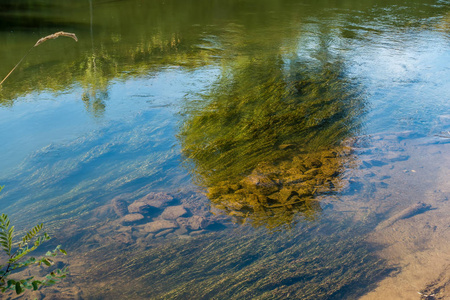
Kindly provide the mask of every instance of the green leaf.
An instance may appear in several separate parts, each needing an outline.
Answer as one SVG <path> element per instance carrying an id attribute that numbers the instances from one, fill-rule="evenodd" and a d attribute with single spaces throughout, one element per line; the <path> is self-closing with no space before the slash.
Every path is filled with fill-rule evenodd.
<path id="1" fill-rule="evenodd" d="M 12 279 L 11 279 L 7 281 L 7 286 L 4 288 L 8 289 L 13 285 L 15 285 L 16 281 Z"/>
<path id="2" fill-rule="evenodd" d="M 25 261 L 18 264 L 14 264 L 13 266 L 13 270 L 14 269 L 25 267 L 29 265 L 34 264 L 36 263 L 36 259 L 33 257 L 28 258 L 30 259 L 25 260 Z"/>
<path id="3" fill-rule="evenodd" d="M 55 285 L 53 284 L 57 283 L 57 281 L 53 279 L 51 280 L 50 280 L 46 283 L 49 285 Z"/>
<path id="4" fill-rule="evenodd" d="M 24 292 L 25 289 L 31 289 L 36 290 L 42 285 L 52 285 L 58 282 L 61 278 L 65 278 L 67 273 L 67 267 L 61 270 L 57 269 L 51 272 L 43 281 L 35 280 L 31 277 L 17 281 L 12 279 L 6 281 L 10 271 L 20 268 L 23 268 L 35 264 L 50 266 L 53 264 L 53 260 L 49 258 L 57 255 L 59 252 L 67 255 L 67 251 L 60 249 L 61 245 L 59 245 L 52 251 L 47 251 L 46 256 L 38 259 L 31 257 L 19 263 L 19 261 L 32 251 L 33 251 L 44 242 L 50 239 L 50 236 L 44 232 L 39 238 L 37 235 L 43 227 L 42 223 L 37 225 L 24 235 L 21 242 L 19 242 L 14 254 L 11 254 L 11 250 L 13 245 L 14 229 L 16 229 L 13 225 L 10 229 L 10 220 L 6 214 L 1 214 L 0 219 L 0 245 L 4 251 L 9 255 L 7 271 L 1 269 L 6 266 L 0 264 L 0 291 L 4 292 L 9 289 L 14 289 L 18 295 Z M 35 239 L 32 247 L 27 245 L 34 239 Z"/>
<path id="5" fill-rule="evenodd" d="M 41 223 L 32 228 L 22 239 L 23 243 L 28 243 L 43 227 L 43 223 Z"/>
<path id="6" fill-rule="evenodd" d="M 22 293 L 23 292 L 23 288 L 21 286 L 20 282 L 16 282 L 15 285 L 15 290 L 18 295 Z"/>
<path id="7" fill-rule="evenodd" d="M 9 262 L 13 262 L 17 261 L 27 254 L 31 252 L 34 249 L 30 249 L 26 248 L 22 250 L 23 251 L 18 252 L 18 254 L 14 257 L 9 260 Z"/>
<path id="8" fill-rule="evenodd" d="M 42 261 L 45 265 L 50 266 L 51 266 L 51 262 L 47 259 L 43 259 Z"/>
<path id="9" fill-rule="evenodd" d="M 8 237 L 12 237 L 13 235 L 14 230 L 14 226 L 13 226 L 9 229 L 8 236 Z"/>

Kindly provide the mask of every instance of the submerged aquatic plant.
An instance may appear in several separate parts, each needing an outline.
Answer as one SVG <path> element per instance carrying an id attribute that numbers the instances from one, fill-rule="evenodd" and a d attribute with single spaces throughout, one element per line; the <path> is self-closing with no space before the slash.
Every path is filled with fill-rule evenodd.
<path id="1" fill-rule="evenodd" d="M 30 257 L 24 260 L 25 256 L 38 248 L 42 244 L 50 239 L 49 235 L 45 233 L 42 235 L 38 236 L 43 227 L 42 223 L 35 226 L 23 236 L 19 244 L 13 243 L 14 231 L 14 226 L 10 226 L 10 220 L 6 214 L 0 214 L 0 242 L 1 250 L 6 254 L 7 258 L 6 264 L 0 264 L 0 291 L 3 293 L 9 290 L 15 290 L 16 294 L 21 294 L 26 289 L 38 290 L 40 286 L 49 286 L 55 284 L 61 279 L 66 277 L 67 272 L 67 268 L 57 269 L 46 275 L 44 279 L 38 280 L 33 276 L 21 279 L 13 279 L 9 276 L 14 272 L 29 266 L 36 265 L 52 266 L 53 262 L 52 257 L 55 257 L 59 252 L 65 255 L 68 253 L 58 245 L 53 251 L 49 251 L 41 258 Z M 0 191 L 4 188 L 0 185 Z"/>
<path id="2" fill-rule="evenodd" d="M 78 40 L 75 34 L 73 33 L 69 33 L 61 31 L 53 34 L 51 34 L 40 39 L 35 43 L 35 45 L 31 47 L 28 51 L 22 58 L 13 68 L 4 78 L 0 83 L 0 87 L 3 83 L 11 74 L 17 67 L 28 55 L 31 51 L 34 48 L 38 46 L 48 40 L 57 38 L 61 36 L 64 36 L 69 37 L 73 39 L 77 42 Z"/>
<path id="3" fill-rule="evenodd" d="M 240 222 L 248 222 L 255 226 L 274 228 L 286 225 L 290 226 L 298 214 L 312 221 L 321 210 L 317 196 L 338 191 L 345 186 L 341 175 L 352 160 L 351 149 L 345 143 L 359 129 L 359 121 L 364 111 L 364 103 L 357 85 L 345 76 L 344 67 L 340 62 L 312 67 L 301 61 L 290 64 L 290 72 L 286 72 L 287 66 L 279 57 L 245 62 L 220 78 L 217 86 L 200 101 L 187 104 L 178 136 L 186 163 L 195 180 L 205 191 L 213 206 L 234 217 Z"/>

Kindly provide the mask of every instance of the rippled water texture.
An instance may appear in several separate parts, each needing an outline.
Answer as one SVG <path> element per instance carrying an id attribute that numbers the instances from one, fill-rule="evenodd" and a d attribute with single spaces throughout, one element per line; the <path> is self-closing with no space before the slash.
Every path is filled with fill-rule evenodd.
<path id="1" fill-rule="evenodd" d="M 26 55 L 0 88 L 0 184 L 5 186 L 0 195 L 0 211 L 8 214 L 20 232 L 42 221 L 52 238 L 47 247 L 62 244 L 69 255 L 58 260 L 56 266 L 69 266 L 70 276 L 56 286 L 29 294 L 40 299 L 291 299 L 448 299 L 450 230 L 448 225 L 450 188 L 448 181 L 450 161 L 450 1 L 305 1 L 281 0 L 23 1 L 0 3 L 0 74 L 2 78 Z M 64 35 L 31 48 L 40 38 L 59 31 L 77 34 L 78 42 Z"/>

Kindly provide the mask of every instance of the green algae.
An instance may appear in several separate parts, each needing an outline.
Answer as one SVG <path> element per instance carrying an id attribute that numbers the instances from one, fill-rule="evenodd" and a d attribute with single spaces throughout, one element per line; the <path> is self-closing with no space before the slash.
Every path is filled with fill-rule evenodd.
<path id="1" fill-rule="evenodd" d="M 303 69 L 303 65 L 291 62 L 287 67 L 279 58 L 267 56 L 259 60 L 251 59 L 239 62 L 230 73 L 222 76 L 216 89 L 204 96 L 204 100 L 188 104 L 184 112 L 184 119 L 178 136 L 181 142 L 183 155 L 187 158 L 187 165 L 198 185 L 204 188 L 213 205 L 243 222 L 247 220 L 258 226 L 264 224 L 272 228 L 285 224 L 290 224 L 297 212 L 301 212 L 307 219 L 314 219 L 315 213 L 320 212 L 320 204 L 314 199 L 317 195 L 337 191 L 343 186 L 340 176 L 352 160 L 349 148 L 341 144 L 357 132 L 360 120 L 364 112 L 364 101 L 356 85 L 346 78 L 340 62 L 320 64 L 315 68 Z"/>

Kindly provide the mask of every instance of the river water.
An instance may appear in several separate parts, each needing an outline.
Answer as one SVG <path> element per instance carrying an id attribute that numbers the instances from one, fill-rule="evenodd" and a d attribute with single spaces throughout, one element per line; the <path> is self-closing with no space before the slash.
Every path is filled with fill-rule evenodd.
<path id="1" fill-rule="evenodd" d="M 52 238 L 47 247 L 62 244 L 69 255 L 58 258 L 57 267 L 69 266 L 69 276 L 58 285 L 31 293 L 38 299 L 444 299 L 450 294 L 444 289 L 450 278 L 449 231 L 448 225 L 450 113 L 450 1 L 392 1 L 196 0 L 102 1 L 20 1 L 0 5 L 0 76 L 4 76 L 26 55 L 0 88 L 0 184 L 5 186 L 0 195 L 0 212 L 7 213 L 20 232 L 42 221 Z M 63 36 L 32 47 L 40 38 L 59 31 L 75 33 L 79 41 Z"/>

